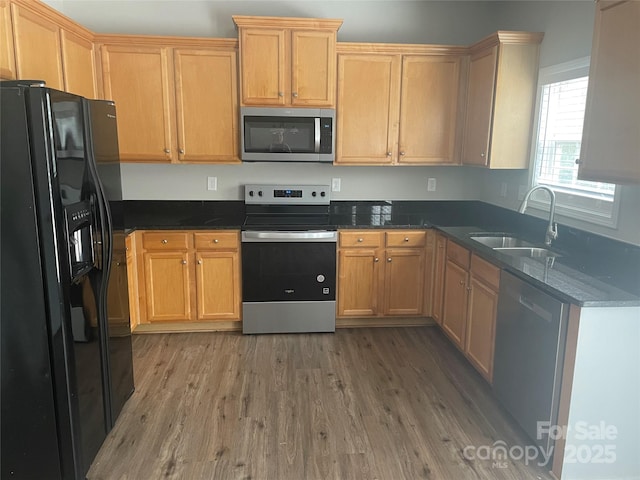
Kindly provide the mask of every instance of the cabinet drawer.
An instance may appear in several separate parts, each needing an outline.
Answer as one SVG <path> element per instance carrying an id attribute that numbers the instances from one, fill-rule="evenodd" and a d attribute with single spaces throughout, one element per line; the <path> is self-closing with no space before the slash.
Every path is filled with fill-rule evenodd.
<path id="1" fill-rule="evenodd" d="M 471 271 L 472 275 L 479 278 L 496 290 L 498 290 L 500 277 L 500 269 L 494 265 L 473 254 L 471 260 Z"/>
<path id="2" fill-rule="evenodd" d="M 188 249 L 188 234 L 172 232 L 166 231 L 168 232 L 143 232 L 142 239 L 143 248 L 149 250 L 184 250 Z"/>
<path id="3" fill-rule="evenodd" d="M 376 231 L 369 231 L 365 232 L 361 231 L 345 232 L 340 232 L 340 247 L 380 247 L 382 244 L 382 239 L 383 233 Z"/>
<path id="4" fill-rule="evenodd" d="M 386 247 L 421 247 L 425 246 L 426 238 L 426 231 L 390 231 L 386 233 Z"/>
<path id="5" fill-rule="evenodd" d="M 238 249 L 238 232 L 221 231 L 219 232 L 195 233 L 194 236 L 196 250 L 209 250 L 232 249 Z"/>
<path id="6" fill-rule="evenodd" d="M 465 269 L 469 269 L 470 256 L 470 252 L 465 248 L 450 240 L 447 244 L 447 258 Z"/>

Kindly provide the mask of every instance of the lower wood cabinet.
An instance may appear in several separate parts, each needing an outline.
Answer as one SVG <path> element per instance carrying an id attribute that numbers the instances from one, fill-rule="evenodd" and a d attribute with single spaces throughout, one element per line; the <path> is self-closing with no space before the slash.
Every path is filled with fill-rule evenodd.
<path id="1" fill-rule="evenodd" d="M 444 332 L 463 353 L 479 372 L 490 382 L 492 381 L 493 365 L 493 355 L 495 340 L 495 327 L 499 287 L 500 269 L 452 241 L 447 241 L 442 320 L 441 326 Z"/>
<path id="2" fill-rule="evenodd" d="M 134 233 L 133 246 L 135 271 L 130 274 L 129 282 L 138 286 L 129 290 L 137 293 L 136 303 L 132 298 L 132 316 L 134 325 L 158 322 L 178 322 L 223 320 L 240 321 L 240 280 L 239 231 L 140 231 Z"/>
<path id="3" fill-rule="evenodd" d="M 443 298 L 446 260 L 446 254 L 447 238 L 438 232 L 435 236 L 435 245 L 432 260 L 433 264 L 432 283 L 432 299 L 431 316 L 438 324 L 442 325 Z"/>
<path id="4" fill-rule="evenodd" d="M 425 265 L 426 232 L 414 230 L 408 231 L 393 230 L 389 231 L 368 231 L 340 231 L 338 258 L 338 317 L 412 316 L 424 315 Z"/>

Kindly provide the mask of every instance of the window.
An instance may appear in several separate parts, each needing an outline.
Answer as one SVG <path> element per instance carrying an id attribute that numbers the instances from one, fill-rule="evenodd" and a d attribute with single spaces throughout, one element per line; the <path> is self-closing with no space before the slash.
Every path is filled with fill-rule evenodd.
<path id="1" fill-rule="evenodd" d="M 581 180 L 577 179 L 578 167 L 576 161 L 579 157 L 581 144 L 587 94 L 589 58 L 540 70 L 537 116 L 534 138 L 532 185 L 545 185 L 551 187 L 556 193 L 557 213 L 567 217 L 614 227 L 616 225 L 618 206 L 618 191 L 616 185 L 612 184 Z M 536 192 L 530 203 L 532 207 L 547 210 L 549 201 L 544 192 Z"/>

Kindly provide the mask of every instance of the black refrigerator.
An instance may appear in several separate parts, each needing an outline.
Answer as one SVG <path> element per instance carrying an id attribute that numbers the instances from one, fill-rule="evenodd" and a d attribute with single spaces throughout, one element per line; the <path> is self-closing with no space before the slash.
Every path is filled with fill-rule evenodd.
<path id="1" fill-rule="evenodd" d="M 92 100 L 47 88 L 40 82 L 0 82 L 0 212 L 0 373 L 1 377 L 0 406 L 1 447 L 0 478 L 29 479 L 84 479 L 93 459 L 134 388 L 121 185 L 115 106 L 113 102 Z"/>

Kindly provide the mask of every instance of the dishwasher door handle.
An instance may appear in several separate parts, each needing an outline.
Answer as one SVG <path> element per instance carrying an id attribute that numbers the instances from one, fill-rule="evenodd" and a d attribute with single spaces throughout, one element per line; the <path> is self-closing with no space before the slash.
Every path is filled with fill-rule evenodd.
<path id="1" fill-rule="evenodd" d="M 553 314 L 545 309 L 539 305 L 530 300 L 524 295 L 519 295 L 518 301 L 520 305 L 521 305 L 546 321 L 550 323 L 553 319 Z"/>

